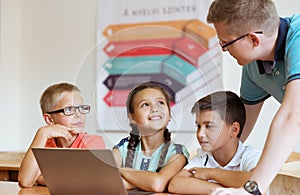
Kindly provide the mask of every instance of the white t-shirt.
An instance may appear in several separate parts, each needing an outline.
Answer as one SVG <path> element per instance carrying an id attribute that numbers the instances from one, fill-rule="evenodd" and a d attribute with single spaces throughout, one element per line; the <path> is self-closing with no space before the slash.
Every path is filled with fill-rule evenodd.
<path id="1" fill-rule="evenodd" d="M 218 164 L 215 160 L 211 153 L 212 152 L 204 152 L 200 147 L 197 151 L 197 155 L 190 160 L 189 160 L 188 164 L 183 168 L 185 169 L 189 169 L 194 167 L 205 168 L 219 168 L 227 170 L 245 171 L 249 171 L 256 167 L 257 164 L 259 160 L 261 153 L 260 151 L 256 149 L 252 146 L 247 146 L 243 145 L 241 141 L 239 141 L 238 146 L 237 152 L 236 153 L 232 159 L 227 165 L 223 167 Z"/>

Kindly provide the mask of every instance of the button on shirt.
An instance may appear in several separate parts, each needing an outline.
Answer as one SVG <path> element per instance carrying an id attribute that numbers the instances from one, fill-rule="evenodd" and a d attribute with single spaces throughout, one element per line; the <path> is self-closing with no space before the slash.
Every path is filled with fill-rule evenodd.
<path id="1" fill-rule="evenodd" d="M 265 67 L 261 66 L 259 61 L 253 62 L 247 65 L 243 66 L 242 75 L 242 80 L 240 92 L 242 100 L 246 104 L 256 104 L 261 102 L 268 98 L 268 97 L 273 96 L 277 101 L 282 102 L 284 96 L 286 85 L 290 82 L 296 79 L 300 79 L 300 39 L 298 38 L 300 35 L 300 15 L 298 14 L 288 18 L 281 18 L 278 33 L 278 37 L 276 43 L 275 53 L 274 60 L 275 58 L 274 66 L 271 72 L 269 71 L 265 71 Z"/>
<path id="2" fill-rule="evenodd" d="M 239 140 L 237 151 L 232 159 L 227 165 L 223 167 L 216 162 L 212 154 L 209 152 L 205 153 L 201 148 L 198 149 L 197 154 L 195 157 L 190 160 L 189 161 L 188 165 L 185 166 L 184 169 L 189 169 L 194 167 L 205 168 L 219 168 L 227 170 L 244 171 L 249 171 L 256 167 L 257 163 L 259 160 L 261 153 L 260 151 L 256 149 L 252 146 L 244 146 Z"/>

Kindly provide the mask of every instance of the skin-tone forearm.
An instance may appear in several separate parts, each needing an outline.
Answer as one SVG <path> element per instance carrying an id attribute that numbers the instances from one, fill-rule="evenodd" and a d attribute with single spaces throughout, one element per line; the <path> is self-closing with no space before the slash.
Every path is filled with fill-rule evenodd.
<path id="1" fill-rule="evenodd" d="M 161 192 L 164 190 L 159 190 L 154 186 L 156 185 L 155 182 L 167 183 L 165 182 L 167 182 L 159 173 L 146 171 L 137 170 L 129 168 L 121 168 L 121 174 L 123 178 L 126 178 L 126 180 L 128 183 L 128 185 L 126 185 L 126 189 L 132 189 L 136 187 L 140 188 L 147 191 L 154 191 Z M 161 188 L 165 188 L 165 186 Z"/>
<path id="2" fill-rule="evenodd" d="M 299 89 L 300 85 L 300 80 L 294 80 L 287 85 L 286 93 L 283 101 L 281 106 L 279 110 L 275 116 L 271 125 L 264 149 L 262 155 L 261 159 L 258 164 L 257 167 L 252 176 L 251 179 L 257 181 L 260 189 L 265 192 L 288 157 L 293 150 L 300 137 L 300 103 L 298 97 L 300 97 L 300 93 Z"/>
<path id="3" fill-rule="evenodd" d="M 41 174 L 39 167 L 32 151 L 32 148 L 44 148 L 48 139 L 53 138 L 60 137 L 66 140 L 72 140 L 72 133 L 71 135 L 70 131 L 74 130 L 60 125 L 47 125 L 45 126 L 40 128 L 37 132 L 33 140 L 22 161 L 19 172 L 18 179 L 19 185 L 22 187 L 31 187 L 36 184 L 40 184 L 45 185 L 45 182 Z M 74 131 L 74 133 L 78 133 L 76 132 Z"/>
<path id="4" fill-rule="evenodd" d="M 132 184 L 128 182 L 123 178 L 122 177 L 122 181 L 124 185 L 125 189 L 131 189 L 138 188 Z"/>
<path id="5" fill-rule="evenodd" d="M 300 135 L 296 136 L 296 132 L 294 133 L 291 131 L 286 131 L 286 133 L 293 135 L 291 136 L 282 136 L 282 135 L 276 138 L 277 137 L 271 134 L 275 132 L 270 132 L 269 136 L 268 136 L 266 144 L 262 154 L 262 157 L 257 166 L 257 170 L 253 172 L 253 174 L 250 179 L 255 181 L 258 183 L 259 187 L 262 192 L 266 192 L 266 191 L 268 187 L 271 183 L 274 178 L 281 168 L 285 161 L 293 150 L 298 139 Z M 279 142 L 283 143 L 287 143 L 285 144 L 279 144 Z M 275 129 L 279 130 L 278 128 Z"/>
<path id="6" fill-rule="evenodd" d="M 260 161 L 258 163 L 250 179 L 256 181 L 258 185 L 261 192 L 266 192 L 269 186 L 281 168 L 299 140 L 300 134 L 300 103 L 298 100 L 300 96 L 300 80 L 298 79 L 290 82 L 287 86 L 285 96 L 281 106 L 274 118 L 269 131 Z M 210 194 L 215 195 L 223 195 L 227 194 L 236 195 L 249 194 L 243 188 L 235 189 L 224 189 L 220 188 L 215 190 Z"/>
<path id="7" fill-rule="evenodd" d="M 264 102 L 261 102 L 261 103 L 254 105 L 246 105 L 245 103 L 246 115 L 246 121 L 243 130 L 240 140 L 244 143 L 250 134 L 256 122 L 262 107 Z"/>
<path id="8" fill-rule="evenodd" d="M 251 172 L 239 171 L 226 170 L 218 168 L 193 168 L 188 171 L 193 173 L 194 177 L 203 180 L 207 181 L 209 180 L 213 180 L 225 187 L 239 187 L 241 186 L 248 181 L 252 173 Z"/>
<path id="9" fill-rule="evenodd" d="M 186 163 L 186 158 L 181 154 L 176 154 L 171 157 L 168 162 L 166 166 L 159 172 L 155 172 L 136 170 L 129 168 L 121 168 L 121 174 L 123 178 L 127 180 L 132 185 L 147 191 L 160 192 L 162 192 L 166 190 L 170 179 L 173 176 L 181 170 Z"/>
<path id="10" fill-rule="evenodd" d="M 181 171 L 171 179 L 170 183 L 168 188 L 169 192 L 179 194 L 208 194 L 210 193 L 212 188 L 216 187 L 220 187 L 220 185 L 212 182 L 210 182 L 196 178 L 191 173 L 184 169 L 184 170 Z"/>
<path id="11" fill-rule="evenodd" d="M 37 180 L 41 175 L 41 173 L 38 165 L 36 161 L 33 153 L 31 149 L 31 148 L 38 147 L 44 147 L 47 140 L 47 137 L 43 134 L 38 131 L 32 143 L 26 153 L 21 164 L 18 176 L 19 185 L 22 187 L 31 187 L 35 184 Z"/>

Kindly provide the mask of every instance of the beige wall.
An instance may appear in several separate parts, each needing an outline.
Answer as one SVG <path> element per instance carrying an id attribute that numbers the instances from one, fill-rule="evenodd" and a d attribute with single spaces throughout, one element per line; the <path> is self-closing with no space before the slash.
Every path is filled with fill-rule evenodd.
<path id="1" fill-rule="evenodd" d="M 1 0 L 1 15 L 0 42 L 1 46 L 0 67 L 0 151 L 23 151 L 27 149 L 37 129 L 44 124 L 39 108 L 38 102 L 41 93 L 50 84 L 62 81 L 74 82 L 83 90 L 85 101 L 94 107 L 94 87 L 95 83 L 94 48 L 96 41 L 96 0 Z M 279 104 L 270 98 L 264 107 L 253 133 L 247 142 L 262 148 L 266 137 L 269 124 Z M 225 88 L 239 93 L 240 69 L 233 58 L 225 53 L 223 57 L 224 67 L 224 82 Z M 109 148 L 121 138 L 128 134 L 124 132 L 111 133 L 102 131 L 94 132 L 97 127 L 94 111 L 89 116 L 87 129 L 92 133 L 98 133 L 104 137 Z M 300 11 L 300 2 L 287 3 L 283 0 L 276 0 L 280 15 L 286 16 Z M 193 132 L 177 133 L 173 134 L 174 139 L 185 144 L 192 150 L 197 147 Z"/>

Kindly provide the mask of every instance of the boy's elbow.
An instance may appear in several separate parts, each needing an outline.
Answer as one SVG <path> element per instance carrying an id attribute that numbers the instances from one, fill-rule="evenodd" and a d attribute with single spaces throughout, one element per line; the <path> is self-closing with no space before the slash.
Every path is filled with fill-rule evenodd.
<path id="1" fill-rule="evenodd" d="M 18 185 L 22 188 L 29 188 L 33 187 L 36 183 L 36 181 L 35 181 L 27 176 L 28 175 L 24 175 L 19 173 L 18 180 Z"/>
<path id="2" fill-rule="evenodd" d="M 34 186 L 34 184 L 27 181 L 25 181 L 21 179 L 18 178 L 18 185 L 22 188 L 29 188 Z"/>

